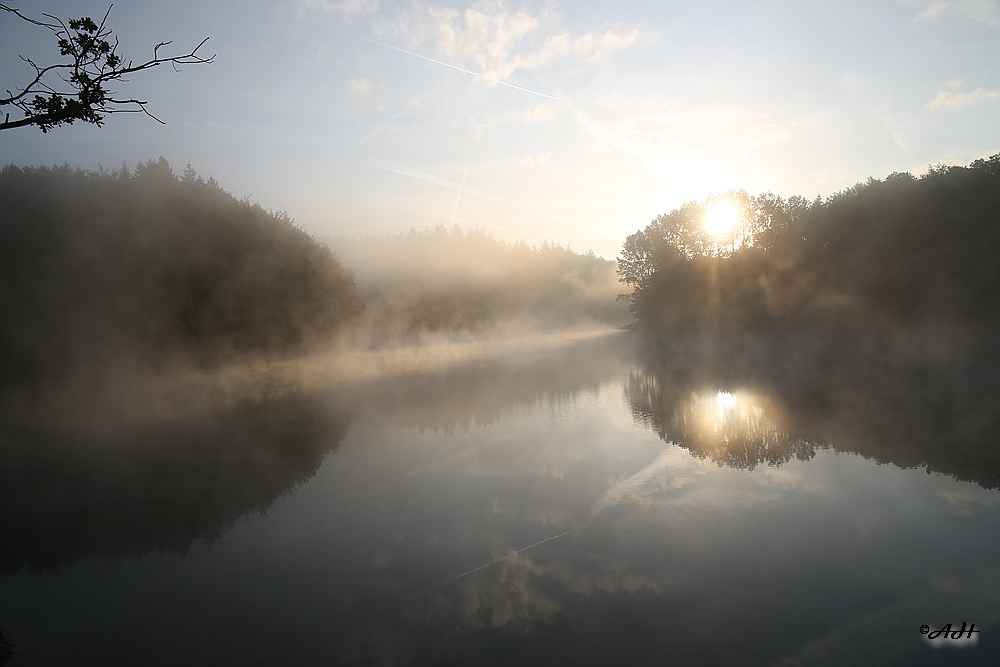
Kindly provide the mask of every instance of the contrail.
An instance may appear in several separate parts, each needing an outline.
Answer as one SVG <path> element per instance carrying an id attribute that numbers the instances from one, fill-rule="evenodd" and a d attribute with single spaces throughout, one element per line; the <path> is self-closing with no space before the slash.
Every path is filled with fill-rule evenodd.
<path id="1" fill-rule="evenodd" d="M 453 220 L 457 218 L 457 212 L 461 195 L 464 188 L 465 183 L 469 168 L 467 164 L 459 190 L 457 194 L 455 203 L 453 208 L 452 215 Z"/>
<path id="2" fill-rule="evenodd" d="M 577 531 L 583 528 L 585 526 L 579 526 L 579 527 L 566 531 L 557 535 L 546 538 L 528 546 L 521 549 L 514 553 L 520 553 L 527 550 L 544 543 L 561 537 L 566 535 Z"/>
<path id="3" fill-rule="evenodd" d="M 394 604 L 398 604 L 463 578 L 497 563 L 547 542 L 560 538 L 564 536 L 582 529 L 587 525 L 584 525 L 544 539 L 486 563 L 455 576 L 445 581 L 435 584 L 399 600 Z"/>
<path id="4" fill-rule="evenodd" d="M 484 474 L 475 451 L 472 445 L 471 441 L 468 436 L 468 434 L 465 435 L 470 450 L 472 453 L 475 461 L 479 470 L 480 474 Z"/>
<path id="5" fill-rule="evenodd" d="M 405 176 L 457 191 L 465 189 L 459 184 L 439 178 L 425 172 L 340 151 L 322 149 L 311 146 L 306 146 L 305 150 L 319 154 L 347 160 L 366 166 Z M 470 187 L 469 192 L 478 197 L 504 204 L 528 213 L 545 217 L 564 225 L 569 229 L 572 223 L 569 219 L 543 210 L 535 209 L 499 196 L 487 193 Z"/>
<path id="6" fill-rule="evenodd" d="M 386 127 L 390 122 L 403 113 L 408 109 L 404 108 L 395 114 L 353 146 L 353 148 L 356 148 Z"/>
<path id="7" fill-rule="evenodd" d="M 466 69 L 410 51 L 355 34 L 344 31 L 338 30 L 338 32 L 350 36 L 421 59 L 466 73 L 476 77 L 483 78 L 493 83 L 498 84 L 535 95 L 558 101 L 564 101 L 560 98 L 528 89 L 496 79 L 491 78 L 479 73 Z"/>

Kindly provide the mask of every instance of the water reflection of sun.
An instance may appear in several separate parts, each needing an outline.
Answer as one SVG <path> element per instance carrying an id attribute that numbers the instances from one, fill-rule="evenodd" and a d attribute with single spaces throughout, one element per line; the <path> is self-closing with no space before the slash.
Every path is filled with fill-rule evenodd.
<path id="1" fill-rule="evenodd" d="M 723 391 L 719 391 L 716 398 L 720 419 L 724 418 L 726 409 L 735 407 L 736 403 L 736 398 L 731 393 Z"/>
<path id="2" fill-rule="evenodd" d="M 668 385 L 663 385 L 655 375 L 636 373 L 629 377 L 626 393 L 636 415 L 657 429 L 661 438 L 685 448 L 700 457 L 710 458 L 720 464 L 749 470 L 761 464 L 779 465 L 793 458 L 810 459 L 819 444 L 793 435 L 790 428 L 792 421 L 784 407 L 770 395 L 748 389 L 674 390 Z"/>
<path id="3" fill-rule="evenodd" d="M 770 407 L 765 400 L 748 392 L 741 391 L 733 393 L 726 391 L 693 394 L 682 409 L 688 412 L 687 420 L 690 430 L 690 434 L 701 449 L 710 450 L 731 445 L 737 442 L 754 441 L 768 442 L 773 440 L 778 432 Z"/>
<path id="4" fill-rule="evenodd" d="M 799 456 L 800 443 L 789 435 L 780 424 L 784 421 L 777 405 L 763 396 L 747 391 L 732 392 L 720 390 L 692 394 L 678 406 L 673 422 L 681 427 L 681 441 L 693 452 L 734 466 L 751 468 L 763 462 L 780 463 L 794 455 Z"/>

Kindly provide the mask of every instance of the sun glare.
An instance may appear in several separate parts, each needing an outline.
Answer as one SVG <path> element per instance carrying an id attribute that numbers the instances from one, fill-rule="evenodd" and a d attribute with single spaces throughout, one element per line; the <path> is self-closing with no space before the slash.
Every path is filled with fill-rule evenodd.
<path id="1" fill-rule="evenodd" d="M 704 220 L 704 225 L 707 232 L 714 236 L 722 236 L 731 232 L 736 226 L 740 219 L 741 215 L 738 207 L 736 203 L 731 201 L 721 201 L 710 206 L 706 212 Z"/>
<path id="2" fill-rule="evenodd" d="M 724 415 L 727 409 L 731 409 L 736 406 L 736 399 L 730 392 L 719 391 L 716 400 L 720 417 Z"/>

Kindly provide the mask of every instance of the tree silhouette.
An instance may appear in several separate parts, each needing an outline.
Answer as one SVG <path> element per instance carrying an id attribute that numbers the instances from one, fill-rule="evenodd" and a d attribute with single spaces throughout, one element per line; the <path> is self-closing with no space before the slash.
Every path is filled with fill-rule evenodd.
<path id="1" fill-rule="evenodd" d="M 99 24 L 88 16 L 66 21 L 45 13 L 45 20 L 36 20 L 5 4 L 0 3 L 1 10 L 35 26 L 47 29 L 56 37 L 60 55 L 66 57 L 66 61 L 42 67 L 24 55 L 19 57 L 35 70 L 30 82 L 13 92 L 7 88 L 5 97 L 0 97 L 0 107 L 13 107 L 23 116 L 12 120 L 9 111 L 3 114 L 0 130 L 36 125 L 44 133 L 61 124 L 71 124 L 77 120 L 101 126 L 106 116 L 113 113 L 142 112 L 161 123 L 146 107 L 147 101 L 131 98 L 119 98 L 108 87 L 111 82 L 124 80 L 125 75 L 150 69 L 169 62 L 175 68 L 179 65 L 212 63 L 215 56 L 203 57 L 197 53 L 207 41 L 207 37 L 188 53 L 167 57 L 160 55 L 160 49 L 169 45 L 170 41 L 158 43 L 153 49 L 153 58 L 138 65 L 118 54 L 118 40 L 106 25 L 111 6 Z"/>

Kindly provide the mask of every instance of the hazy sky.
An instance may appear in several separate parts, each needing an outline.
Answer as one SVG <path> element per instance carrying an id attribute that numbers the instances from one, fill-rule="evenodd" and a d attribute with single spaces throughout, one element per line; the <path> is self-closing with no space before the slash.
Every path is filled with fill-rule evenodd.
<path id="1" fill-rule="evenodd" d="M 138 114 L 111 117 L 104 128 L 66 125 L 45 135 L 33 128 L 0 132 L 0 162 L 24 165 L 63 163 L 93 169 L 164 156 L 179 170 L 188 162 L 236 195 L 288 213 L 316 234 L 378 235 L 441 223 L 488 229 L 499 238 L 540 243 L 544 238 L 613 258 L 627 235 L 683 202 L 734 187 L 814 198 L 896 170 L 923 171 L 929 163 L 965 163 L 1000 151 L 1000 3 L 993 0 L 874 0 L 731 2 L 478 2 L 462 4 L 368 0 L 291 0 L 284 2 L 126 2 L 116 2 L 108 22 L 121 38 L 121 51 L 136 60 L 147 57 L 155 42 L 171 38 L 181 50 L 210 35 L 207 52 L 219 54 L 214 64 L 137 75 L 119 91 L 147 99 L 164 127 Z M 49 34 L 0 15 L 0 84 L 14 89 L 29 73 L 17 54 L 51 62 L 56 56 Z M 15 4 L 28 14 L 104 15 L 105 3 L 26 0 Z"/>

